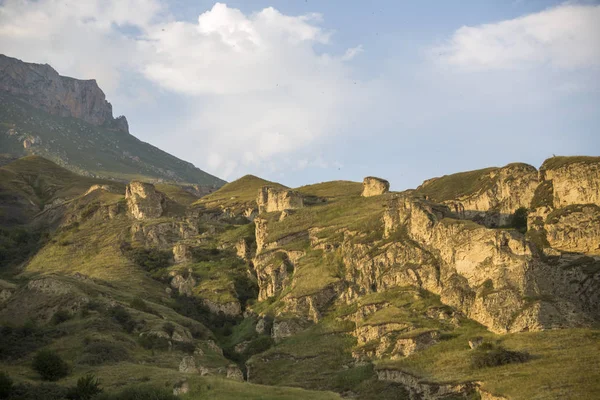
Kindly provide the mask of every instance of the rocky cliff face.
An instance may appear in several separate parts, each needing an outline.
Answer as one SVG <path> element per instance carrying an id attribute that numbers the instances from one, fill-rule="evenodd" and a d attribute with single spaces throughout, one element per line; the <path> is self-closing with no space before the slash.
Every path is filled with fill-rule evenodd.
<path id="1" fill-rule="evenodd" d="M 302 196 L 297 192 L 286 190 L 282 190 L 269 186 L 265 186 L 260 189 L 256 202 L 257 202 L 259 213 L 279 211 L 302 208 L 304 204 Z"/>
<path id="2" fill-rule="evenodd" d="M 111 103 L 106 101 L 105 95 L 94 80 L 81 80 L 60 76 L 50 65 L 27 63 L 0 54 L 0 90 L 17 96 L 31 105 L 54 115 L 77 118 L 97 126 L 105 126 L 119 131 L 128 132 L 128 123 L 124 116 L 113 118 Z"/>
<path id="3" fill-rule="evenodd" d="M 582 253 L 589 255 L 600 255 L 600 157 L 554 157 L 545 161 L 539 171 L 540 183 L 532 200 L 528 220 L 528 225 L 531 231 L 536 233 L 541 245 L 550 247 L 561 251 Z"/>
<path id="4" fill-rule="evenodd" d="M 502 168 L 494 168 L 451 175 L 426 181 L 415 191 L 433 201 L 448 205 L 452 211 L 456 213 L 459 218 L 475 220 L 488 226 L 502 226 L 509 223 L 511 214 L 520 207 L 528 208 L 538 185 L 538 174 L 536 169 L 530 165 L 518 163 L 519 164 L 510 164 Z"/>

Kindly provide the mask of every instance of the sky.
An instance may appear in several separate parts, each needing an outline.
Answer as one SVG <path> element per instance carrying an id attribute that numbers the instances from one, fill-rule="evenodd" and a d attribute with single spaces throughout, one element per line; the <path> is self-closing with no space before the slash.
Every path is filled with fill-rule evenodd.
<path id="1" fill-rule="evenodd" d="M 552 155 L 600 155 L 600 1 L 486 0 L 441 1 L 253 0 L 220 2 L 197 0 L 0 0 L 0 53 L 27 61 L 52 65 L 60 74 L 82 79 L 96 79 L 112 104 L 115 115 L 126 115 L 133 135 L 228 181 L 249 173 L 293 187 L 337 179 L 359 181 L 372 174 L 389 180 L 394 191 L 416 187 L 426 178 L 462 171 L 523 161 L 537 167 Z"/>

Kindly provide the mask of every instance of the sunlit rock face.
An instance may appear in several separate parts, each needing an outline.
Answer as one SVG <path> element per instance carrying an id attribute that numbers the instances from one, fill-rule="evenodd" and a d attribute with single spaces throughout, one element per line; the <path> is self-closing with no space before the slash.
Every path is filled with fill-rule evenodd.
<path id="1" fill-rule="evenodd" d="M 363 186 L 362 197 L 368 197 L 380 195 L 388 192 L 390 186 L 388 181 L 380 178 L 374 177 L 366 177 L 363 181 Z"/>
<path id="2" fill-rule="evenodd" d="M 46 64 L 37 64 L 23 62 L 17 59 L 0 55 L 0 90 L 17 96 L 33 106 L 54 115 L 77 118 L 96 126 L 102 126 L 128 133 L 128 123 L 124 116 L 113 118 L 112 107 L 95 80 L 80 80 L 59 75 L 52 67 Z"/>
<path id="3" fill-rule="evenodd" d="M 162 193 L 156 191 L 154 185 L 148 183 L 133 181 L 126 187 L 126 198 L 130 214 L 136 219 L 141 220 L 160 217 L 163 213 L 166 199 Z"/>
<path id="4" fill-rule="evenodd" d="M 265 186 L 260 189 L 256 202 L 257 202 L 259 213 L 267 212 L 282 211 L 292 209 L 298 209 L 304 207 L 303 197 L 298 193 L 293 191 L 277 189 L 269 186 Z"/>

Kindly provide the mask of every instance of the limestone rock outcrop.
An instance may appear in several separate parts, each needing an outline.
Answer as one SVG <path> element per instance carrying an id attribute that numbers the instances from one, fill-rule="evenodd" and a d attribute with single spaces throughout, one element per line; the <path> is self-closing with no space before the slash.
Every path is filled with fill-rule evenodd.
<path id="1" fill-rule="evenodd" d="M 474 220 L 488 226 L 493 227 L 507 225 L 510 221 L 511 215 L 519 208 L 524 207 L 528 209 L 539 182 L 537 170 L 531 165 L 519 163 L 514 163 L 501 168 L 491 168 L 483 170 L 466 172 L 428 180 L 416 189 L 416 192 L 435 202 L 448 205 L 451 211 L 455 213 L 458 218 Z"/>
<path id="2" fill-rule="evenodd" d="M 278 189 L 270 186 L 265 186 L 260 189 L 256 202 L 257 202 L 259 213 L 268 212 L 281 211 L 291 209 L 296 209 L 304 207 L 303 197 L 299 193 L 289 190 Z"/>
<path id="3" fill-rule="evenodd" d="M 136 219 L 141 220 L 161 217 L 165 209 L 166 201 L 166 197 L 155 189 L 153 184 L 136 181 L 132 181 L 126 188 L 126 198 L 129 212 Z"/>
<path id="4" fill-rule="evenodd" d="M 545 161 L 540 168 L 540 180 L 545 181 L 550 181 L 552 184 L 552 204 L 554 208 L 559 208 L 570 205 L 579 204 L 594 204 L 600 206 L 600 157 L 554 157 Z"/>
<path id="5" fill-rule="evenodd" d="M 361 195 L 364 197 L 368 197 L 380 195 L 389 192 L 390 185 L 388 181 L 380 178 L 374 177 L 365 177 L 363 181 L 363 190 Z"/>
<path id="6" fill-rule="evenodd" d="M 124 116 L 113 118 L 111 103 L 107 101 L 103 92 L 98 86 L 95 80 L 80 80 L 59 75 L 50 65 L 42 64 L 26 63 L 14 58 L 8 57 L 0 54 L 0 90 L 17 96 L 31 105 L 42 110 L 54 115 L 77 118 L 96 126 L 104 126 L 124 132 L 128 132 L 128 125 Z"/>

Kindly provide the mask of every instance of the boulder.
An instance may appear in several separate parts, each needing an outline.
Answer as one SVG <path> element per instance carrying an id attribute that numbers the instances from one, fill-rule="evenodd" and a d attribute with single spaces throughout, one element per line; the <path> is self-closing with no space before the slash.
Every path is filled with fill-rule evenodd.
<path id="1" fill-rule="evenodd" d="M 298 192 L 276 188 L 269 186 L 265 186 L 260 189 L 256 202 L 257 202 L 259 213 L 268 212 L 281 211 L 289 209 L 296 209 L 304 207 L 303 197 Z"/>
<path id="2" fill-rule="evenodd" d="M 389 192 L 389 186 L 390 186 L 388 181 L 380 178 L 374 177 L 366 177 L 363 181 L 363 186 L 362 197 L 368 197 L 380 195 Z"/>
<path id="3" fill-rule="evenodd" d="M 161 193 L 156 191 L 153 184 L 136 181 L 132 181 L 126 188 L 126 198 L 129 212 L 136 219 L 141 220 L 160 217 L 163 214 L 166 202 L 166 197 Z"/>

